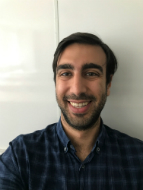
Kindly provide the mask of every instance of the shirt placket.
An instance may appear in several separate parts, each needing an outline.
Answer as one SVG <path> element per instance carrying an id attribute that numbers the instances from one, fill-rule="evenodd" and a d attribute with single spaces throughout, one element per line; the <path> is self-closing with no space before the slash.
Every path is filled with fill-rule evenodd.
<path id="1" fill-rule="evenodd" d="M 80 190 L 84 190 L 85 176 L 85 164 L 82 163 L 79 168 L 79 188 Z"/>

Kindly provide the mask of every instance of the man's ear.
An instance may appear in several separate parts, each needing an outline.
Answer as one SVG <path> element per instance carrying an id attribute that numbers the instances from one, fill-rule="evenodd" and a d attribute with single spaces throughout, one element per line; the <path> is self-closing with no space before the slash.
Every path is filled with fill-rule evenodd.
<path id="1" fill-rule="evenodd" d="M 110 76 L 110 81 L 107 85 L 107 96 L 111 95 L 110 94 L 110 90 L 112 81 L 113 75 Z"/>

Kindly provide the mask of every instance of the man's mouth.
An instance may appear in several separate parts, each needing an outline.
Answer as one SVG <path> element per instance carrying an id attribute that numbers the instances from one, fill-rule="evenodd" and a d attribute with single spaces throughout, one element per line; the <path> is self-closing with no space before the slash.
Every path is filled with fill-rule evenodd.
<path id="1" fill-rule="evenodd" d="M 72 101 L 68 102 L 74 107 L 77 108 L 81 108 L 86 106 L 89 102 L 90 101 L 86 102 L 82 102 L 80 103 L 70 102 Z"/>

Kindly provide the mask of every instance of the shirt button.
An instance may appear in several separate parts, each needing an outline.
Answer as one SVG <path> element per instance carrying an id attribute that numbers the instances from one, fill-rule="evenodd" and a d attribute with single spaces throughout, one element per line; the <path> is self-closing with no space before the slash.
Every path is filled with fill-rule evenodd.
<path id="1" fill-rule="evenodd" d="M 83 166 L 80 168 L 84 169 L 85 167 L 85 165 L 81 165 Z"/>
<path id="2" fill-rule="evenodd" d="M 98 146 L 96 149 L 97 154 L 98 153 L 100 152 L 100 148 Z"/>
<path id="3" fill-rule="evenodd" d="M 64 152 L 66 152 L 67 151 L 67 147 L 64 147 Z"/>

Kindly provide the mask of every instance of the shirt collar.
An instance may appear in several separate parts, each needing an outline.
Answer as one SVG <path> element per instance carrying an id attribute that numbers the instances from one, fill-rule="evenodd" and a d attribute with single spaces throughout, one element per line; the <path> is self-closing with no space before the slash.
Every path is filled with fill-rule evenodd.
<path id="1" fill-rule="evenodd" d="M 105 138 L 105 127 L 103 123 L 103 122 L 102 118 L 100 124 L 100 129 L 99 134 L 96 141 L 94 146 L 92 150 L 93 151 L 96 149 L 94 148 L 98 148 L 96 147 L 101 148 L 104 142 Z"/>
<path id="2" fill-rule="evenodd" d="M 63 129 L 61 121 L 61 117 L 58 122 L 56 127 L 57 133 L 58 136 L 61 142 L 64 147 L 67 147 L 69 142 L 70 142 L 69 138 L 67 137 Z"/>
<path id="3" fill-rule="evenodd" d="M 61 118 L 60 118 L 57 124 L 56 128 L 57 134 L 61 142 L 64 147 L 67 147 L 70 141 L 66 134 L 65 133 L 62 126 L 61 122 Z M 105 127 L 101 118 L 100 131 L 98 137 L 92 150 L 93 151 L 97 146 L 97 144 L 99 148 L 100 147 L 103 145 L 105 138 L 105 134 L 106 132 Z"/>

